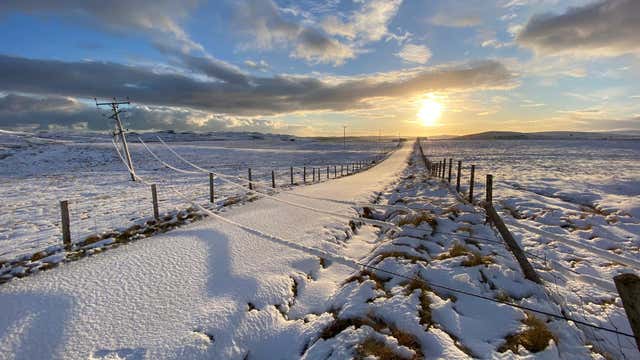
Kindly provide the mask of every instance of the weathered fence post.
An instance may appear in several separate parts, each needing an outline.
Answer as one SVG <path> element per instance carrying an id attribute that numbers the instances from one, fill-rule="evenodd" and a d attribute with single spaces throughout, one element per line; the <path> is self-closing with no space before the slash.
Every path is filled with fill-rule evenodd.
<path id="1" fill-rule="evenodd" d="M 63 244 L 66 248 L 70 248 L 71 244 L 70 224 L 70 220 L 68 204 L 68 200 L 60 201 L 61 217 L 61 226 L 62 232 Z"/>
<path id="2" fill-rule="evenodd" d="M 475 166 L 476 165 L 471 165 L 470 183 L 469 188 L 469 202 L 472 203 L 473 203 L 473 198 L 474 184 Z"/>
<path id="3" fill-rule="evenodd" d="M 290 181 L 291 185 L 294 185 L 294 180 L 293 167 L 290 167 Z"/>
<path id="4" fill-rule="evenodd" d="M 334 179 L 337 178 L 337 167 L 338 166 L 334 165 Z"/>
<path id="5" fill-rule="evenodd" d="M 273 169 L 271 173 L 272 177 L 272 188 L 275 188 L 276 187 L 275 180 L 275 173 Z"/>
<path id="6" fill-rule="evenodd" d="M 314 183 L 316 179 L 316 175 L 315 168 L 312 168 L 312 183 Z"/>
<path id="7" fill-rule="evenodd" d="M 306 167 L 307 166 L 303 167 L 303 183 L 306 184 Z"/>
<path id="8" fill-rule="evenodd" d="M 490 173 L 486 175 L 486 179 L 485 190 L 486 200 L 485 200 L 488 205 L 492 205 L 492 191 L 493 181 L 493 177 Z"/>
<path id="9" fill-rule="evenodd" d="M 452 158 L 449 159 L 448 176 L 448 183 L 451 184 L 452 174 Z"/>
<path id="10" fill-rule="evenodd" d="M 509 249 L 514 255 L 520 266 L 526 278 L 537 283 L 543 283 L 526 257 L 525 254 L 516 241 L 492 205 L 487 205 L 485 208 L 487 215 L 495 225 L 501 236 L 506 243 Z"/>
<path id="11" fill-rule="evenodd" d="M 638 350 L 640 350 L 640 278 L 634 274 L 628 273 L 624 273 L 614 277 L 614 282 L 622 301 L 624 309 L 636 340 Z"/>
<path id="12" fill-rule="evenodd" d="M 160 219 L 159 218 L 159 209 L 158 202 L 157 189 L 156 184 L 151 184 L 152 199 L 153 207 L 153 215 L 156 220 Z"/>
<path id="13" fill-rule="evenodd" d="M 215 192 L 214 191 L 214 174 L 210 172 L 209 175 L 209 197 L 210 203 L 214 203 Z"/>
<path id="14" fill-rule="evenodd" d="M 461 173 L 461 165 L 462 161 L 460 159 L 457 164 L 457 177 L 456 188 L 456 192 L 460 192 Z"/>
<path id="15" fill-rule="evenodd" d="M 489 207 L 489 206 L 493 207 L 492 202 L 492 193 L 493 181 L 493 177 L 490 173 L 486 175 L 485 190 L 485 207 Z M 486 218 L 486 222 L 490 221 L 489 215 L 487 213 Z"/>
<path id="16" fill-rule="evenodd" d="M 248 172 L 249 188 L 251 190 L 253 190 L 252 177 L 252 175 L 251 168 L 248 168 Z"/>
<path id="17" fill-rule="evenodd" d="M 445 178 L 445 174 L 447 162 L 447 160 L 445 157 L 443 160 L 443 166 L 441 174 L 440 178 L 441 177 L 443 179 Z"/>
<path id="18" fill-rule="evenodd" d="M 341 176 L 344 176 L 343 166 L 341 163 Z"/>
<path id="19" fill-rule="evenodd" d="M 330 178 L 330 168 L 328 165 L 326 169 L 326 175 L 328 181 Z"/>

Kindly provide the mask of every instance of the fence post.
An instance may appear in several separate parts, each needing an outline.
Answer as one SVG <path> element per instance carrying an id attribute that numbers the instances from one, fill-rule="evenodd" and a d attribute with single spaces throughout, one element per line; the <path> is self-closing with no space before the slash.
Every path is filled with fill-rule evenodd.
<path id="1" fill-rule="evenodd" d="M 344 176 L 343 165 L 342 163 L 341 166 L 341 177 Z"/>
<path id="2" fill-rule="evenodd" d="M 303 167 L 303 183 L 306 184 L 306 167 L 307 166 Z"/>
<path id="3" fill-rule="evenodd" d="M 294 185 L 294 178 L 293 171 L 293 167 L 290 167 L 290 181 L 291 185 Z"/>
<path id="4" fill-rule="evenodd" d="M 275 173 L 273 169 L 271 173 L 272 177 L 272 187 L 274 188 L 276 187 L 275 180 Z"/>
<path id="5" fill-rule="evenodd" d="M 440 177 L 443 179 L 445 178 L 445 174 L 447 162 L 447 160 L 445 157 L 443 160 L 443 165 L 442 172 Z"/>
<path id="6" fill-rule="evenodd" d="M 210 186 L 209 197 L 210 203 L 214 203 L 214 198 L 215 194 L 214 189 L 214 174 L 210 172 L 209 175 L 209 188 Z"/>
<path id="7" fill-rule="evenodd" d="M 485 207 L 493 207 L 492 202 L 492 193 L 493 181 L 493 177 L 490 173 L 486 175 L 485 190 Z M 490 221 L 489 215 L 487 213 L 486 218 L 486 223 Z"/>
<path id="8" fill-rule="evenodd" d="M 634 274 L 628 273 L 624 273 L 614 277 L 614 282 L 617 290 L 620 296 L 629 322 L 636 340 L 638 350 L 640 350 L 640 278 Z"/>
<path id="9" fill-rule="evenodd" d="M 495 225 L 501 236 L 506 243 L 509 249 L 514 255 L 520 266 L 526 278 L 537 283 L 543 283 L 526 257 L 525 254 L 516 241 L 496 211 L 493 206 L 489 205 L 485 207 L 487 215 Z"/>
<path id="10" fill-rule="evenodd" d="M 62 201 L 60 201 L 61 217 L 61 224 L 62 232 L 63 244 L 66 248 L 70 248 L 71 244 L 70 221 L 68 203 L 67 199 Z"/>
<path id="11" fill-rule="evenodd" d="M 486 194 L 486 200 L 485 200 L 488 205 L 492 205 L 492 193 L 493 177 L 491 174 L 487 174 L 486 177 L 486 185 L 485 183 L 486 190 L 485 188 Z"/>
<path id="12" fill-rule="evenodd" d="M 456 188 L 456 192 L 460 192 L 461 171 L 461 165 L 462 161 L 460 159 L 457 164 L 457 177 Z"/>
<path id="13" fill-rule="evenodd" d="M 252 177 L 252 175 L 251 168 L 248 168 L 248 172 L 249 188 L 251 190 L 253 190 Z"/>
<path id="14" fill-rule="evenodd" d="M 451 184 L 452 174 L 452 158 L 449 159 L 448 177 L 448 183 Z"/>
<path id="15" fill-rule="evenodd" d="M 473 203 L 473 199 L 474 183 L 475 165 L 471 165 L 470 183 L 469 188 L 469 202 L 472 203 Z"/>
<path id="16" fill-rule="evenodd" d="M 337 178 L 337 167 L 338 166 L 334 165 L 334 179 Z"/>
<path id="17" fill-rule="evenodd" d="M 157 189 L 156 184 L 151 184 L 152 199 L 153 207 L 153 214 L 155 219 L 158 220 L 159 218 L 159 211 L 158 202 Z"/>
<path id="18" fill-rule="evenodd" d="M 316 179 L 315 180 L 316 175 L 315 168 L 312 168 L 312 183 L 314 183 Z"/>

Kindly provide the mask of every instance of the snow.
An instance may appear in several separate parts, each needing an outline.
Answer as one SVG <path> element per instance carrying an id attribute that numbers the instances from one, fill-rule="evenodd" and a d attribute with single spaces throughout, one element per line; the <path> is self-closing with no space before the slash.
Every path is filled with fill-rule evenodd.
<path id="1" fill-rule="evenodd" d="M 103 134 L 82 134 L 48 133 L 33 134 L 2 131 L 0 137 L 0 196 L 3 200 L 0 210 L 0 260 L 10 260 L 21 255 L 34 253 L 54 244 L 60 244 L 60 227 L 59 200 L 69 200 L 72 241 L 78 242 L 92 235 L 125 229 L 134 224 L 142 224 L 152 217 L 150 188 L 141 184 L 131 187 L 127 172 L 115 153 L 110 136 Z M 306 165 L 308 182 L 312 179 L 311 167 L 318 167 L 326 171 L 327 166 L 338 166 L 357 161 L 371 161 L 380 157 L 381 150 L 390 150 L 395 144 L 389 140 L 378 143 L 369 139 L 350 139 L 345 150 L 342 140 L 298 138 L 287 136 L 244 133 L 201 134 L 164 132 L 140 134 L 141 138 L 164 160 L 176 166 L 184 167 L 183 163 L 157 141 L 158 135 L 170 143 L 180 154 L 206 168 L 222 174 L 246 178 L 250 166 L 254 180 L 271 186 L 271 170 L 275 170 L 279 188 L 290 184 L 289 167 L 294 166 L 295 183 L 302 182 L 302 167 Z M 174 186 L 201 204 L 208 204 L 209 184 L 208 174 L 178 174 L 155 161 L 132 133 L 129 137 L 133 161 L 139 175 L 158 184 L 160 213 L 172 213 L 191 205 L 168 191 L 167 186 Z M 239 190 L 216 178 L 215 185 L 217 205 L 221 205 L 224 199 L 241 194 Z"/>
<path id="2" fill-rule="evenodd" d="M 505 304 L 556 314 L 631 334 L 622 305 L 610 283 L 613 275 L 633 270 L 638 263 L 638 221 L 634 214 L 618 207 L 605 192 L 615 192 L 629 204 L 637 201 L 629 182 L 583 191 L 578 198 L 564 195 L 586 184 L 574 168 L 556 168 L 557 174 L 533 171 L 539 164 L 517 162 L 497 168 L 495 204 L 545 284 L 537 284 L 525 279 L 519 265 L 485 217 L 480 205 L 465 203 L 445 182 L 428 177 L 409 142 L 386 160 L 363 173 L 307 186 L 284 188 L 274 195 L 221 210 L 205 219 L 147 239 L 138 240 L 94 256 L 68 263 L 54 252 L 45 259 L 62 264 L 57 268 L 0 285 L 0 358 L 183 359 L 200 358 L 249 359 L 341 359 L 367 355 L 366 343 L 382 347 L 403 358 L 422 357 L 429 359 L 510 358 L 574 359 L 633 358 L 639 356 L 633 339 Z M 514 350 L 503 349 L 507 338 L 529 329 L 524 320 L 534 315 L 553 336 L 540 352 L 531 352 L 521 345 Z M 479 179 L 499 162 L 489 156 L 503 145 L 474 144 L 475 150 L 462 143 L 455 153 L 469 155 L 478 165 Z M 202 154 L 230 151 L 226 146 L 186 143 L 174 147 L 197 164 L 209 166 Z M 548 168 L 554 168 L 561 157 L 551 153 L 564 148 L 556 143 L 524 143 L 533 154 L 545 154 Z M 248 147 L 244 138 L 230 144 L 256 156 L 260 161 L 271 161 L 274 152 L 267 146 Z M 315 159 L 344 153 L 337 149 L 330 154 L 312 155 L 319 145 L 312 142 L 284 150 Z M 142 163 L 141 176 L 160 179 L 170 173 Z M 631 172 L 626 176 L 637 176 L 633 145 L 623 144 Z M 437 146 L 447 142 L 429 142 L 425 149 L 428 156 L 443 156 Z M 575 156 L 589 146 L 575 142 L 564 149 Z M 157 142 L 150 147 L 164 160 L 173 159 Z M 400 227 L 400 232 L 364 222 L 390 222 Z M 535 187 L 544 182 L 559 188 L 544 194 Z M 107 238 L 87 247 L 109 245 Z M 591 174 L 589 181 L 609 181 Z M 176 189 L 191 196 L 187 185 Z M 515 176 L 525 168 L 529 178 Z M 241 169 L 227 174 L 244 176 Z M 186 169 L 185 164 L 175 160 L 174 165 Z M 478 198 L 484 197 L 480 180 Z M 510 154 L 508 142 L 502 155 Z"/>
<path id="3" fill-rule="evenodd" d="M 146 240 L 141 240 L 84 260 L 64 264 L 55 270 L 43 272 L 25 279 L 16 279 L 0 287 L 0 303 L 4 309 L 0 316 L 0 353 L 27 358 L 59 357 L 70 358 L 100 358 L 125 354 L 133 358 L 243 358 L 250 350 L 251 358 L 271 358 L 274 350 L 285 358 L 295 358 L 302 353 L 307 341 L 333 318 L 327 313 L 290 320 L 281 314 L 291 307 L 314 308 L 313 299 L 306 306 L 303 295 L 291 305 L 293 279 L 324 278 L 353 271 L 335 262 L 326 269 L 318 268 L 320 261 L 318 257 L 292 249 L 223 222 L 207 219 Z M 299 243 L 356 258 L 365 256 L 371 248 L 371 229 L 360 240 L 356 235 L 348 242 L 325 241 L 320 230 L 326 228 L 344 228 L 345 224 L 334 217 L 296 208 L 265 198 L 224 212 L 225 218 Z M 377 166 L 361 174 L 290 190 L 303 195 L 353 201 L 371 201 L 378 190 L 390 184 L 405 166 L 412 146 L 408 145 Z M 355 213 L 351 206 L 309 199 L 305 202 L 310 206 L 350 215 Z M 209 342 L 203 337 L 203 332 L 214 339 Z M 299 200 L 283 193 L 277 196 Z M 255 309 L 248 312 L 250 302 Z"/>

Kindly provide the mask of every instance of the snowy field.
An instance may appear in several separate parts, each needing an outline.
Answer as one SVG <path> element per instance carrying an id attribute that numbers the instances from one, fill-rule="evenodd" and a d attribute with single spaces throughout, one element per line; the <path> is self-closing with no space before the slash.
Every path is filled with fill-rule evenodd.
<path id="1" fill-rule="evenodd" d="M 0 260 L 9 260 L 24 254 L 30 254 L 61 243 L 59 200 L 69 200 L 72 240 L 78 242 L 91 235 L 125 228 L 152 217 L 151 192 L 147 185 L 128 181 L 128 175 L 114 148 L 109 135 L 93 134 L 41 133 L 37 135 L 2 131 L 0 139 Z M 313 181 L 312 168 L 322 169 L 321 179 L 326 181 L 326 170 L 329 166 L 332 178 L 335 166 L 340 173 L 340 167 L 358 161 L 373 161 L 398 143 L 388 139 L 379 142 L 374 138 L 348 138 L 345 149 L 342 139 L 317 139 L 245 133 L 198 134 L 162 132 L 145 134 L 141 137 L 159 157 L 174 166 L 193 173 L 178 173 L 163 166 L 140 144 L 135 133 L 128 136 L 134 165 L 139 175 L 158 185 L 159 205 L 161 213 L 188 208 L 191 204 L 167 190 L 167 186 L 175 187 L 199 203 L 208 205 L 209 193 L 208 174 L 195 172 L 157 140 L 157 134 L 180 154 L 201 167 L 223 174 L 247 178 L 248 167 L 252 169 L 253 179 L 271 187 L 271 170 L 275 171 L 277 187 L 290 186 L 290 167 L 294 167 L 294 181 L 301 184 L 303 167 L 307 167 L 307 182 Z M 244 191 L 222 182 L 218 177 L 215 182 L 217 205 Z"/>
<path id="2" fill-rule="evenodd" d="M 537 284 L 524 278 L 519 266 L 494 229 L 485 222 L 482 206 L 465 203 L 442 181 L 428 176 L 409 142 L 382 163 L 362 173 L 319 184 L 300 187 L 233 208 L 223 213 L 161 235 L 128 244 L 88 259 L 66 263 L 57 268 L 0 285 L 0 329 L 0 358 L 141 359 L 333 359 L 364 358 L 393 359 L 457 359 L 480 358 L 521 359 L 631 359 L 639 357 L 633 339 L 587 326 L 591 324 L 626 333 L 631 331 L 614 290 L 607 289 L 610 279 L 584 278 L 585 268 L 564 272 L 547 258 L 531 259 L 545 284 Z M 540 241 L 560 254 L 578 254 L 575 249 L 553 238 L 521 232 L 516 234 L 529 250 Z M 581 250 L 580 258 L 596 267 L 608 257 Z M 638 255 L 628 256 L 631 265 L 614 265 L 612 272 L 637 271 Z M 554 231 L 529 219 L 539 231 Z M 304 202 L 306 209 L 291 204 Z M 568 321 L 563 315 L 583 323 Z M 574 293 L 576 286 L 586 289 Z"/>
<path id="3" fill-rule="evenodd" d="M 494 174 L 494 204 L 511 230 L 524 247 L 536 267 L 545 273 L 545 278 L 559 296 L 560 302 L 566 302 L 564 308 L 591 322 L 614 328 L 625 328 L 626 322 L 611 279 L 616 275 L 631 269 L 621 263 L 636 265 L 630 270 L 638 273 L 640 261 L 640 141 L 614 141 L 506 140 L 500 141 L 490 140 L 458 141 L 423 141 L 424 154 L 434 161 L 454 157 L 453 181 L 455 185 L 456 160 L 463 160 L 462 189 L 466 191 L 471 163 L 476 165 L 475 200 L 484 200 L 485 174 Z M 621 340 L 616 337 L 608 337 L 591 330 L 586 330 L 592 339 L 603 339 L 609 352 L 618 347 Z M 581 247 L 572 246 L 569 242 L 578 243 Z"/>

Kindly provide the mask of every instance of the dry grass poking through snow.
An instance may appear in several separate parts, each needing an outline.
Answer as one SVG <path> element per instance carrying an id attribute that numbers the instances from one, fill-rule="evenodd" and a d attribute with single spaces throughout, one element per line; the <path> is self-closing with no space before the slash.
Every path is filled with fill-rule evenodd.
<path id="1" fill-rule="evenodd" d="M 467 256 L 467 259 L 462 262 L 461 264 L 466 267 L 471 267 L 479 265 L 487 265 L 495 262 L 493 260 L 490 256 L 484 256 L 477 252 L 469 249 L 463 245 L 456 243 L 450 249 L 448 253 L 444 253 L 437 257 L 438 260 L 442 260 L 457 257 L 463 256 Z"/>
<path id="2" fill-rule="evenodd" d="M 518 353 L 520 346 L 531 352 L 539 352 L 545 349 L 548 345 L 550 340 L 554 340 L 557 344 L 557 338 L 548 328 L 545 322 L 537 318 L 529 312 L 523 322 L 526 326 L 525 330 L 517 334 L 511 335 L 506 338 L 506 342 L 497 351 L 504 352 L 510 350 L 516 354 Z"/>
<path id="3" fill-rule="evenodd" d="M 424 281 L 420 281 L 417 279 L 413 279 L 405 284 L 406 288 L 406 295 L 410 295 L 414 290 L 420 290 L 420 298 L 419 296 L 420 304 L 419 314 L 420 318 L 420 323 L 428 327 L 432 324 L 432 315 L 430 307 L 431 301 L 427 293 L 431 290 Z"/>

